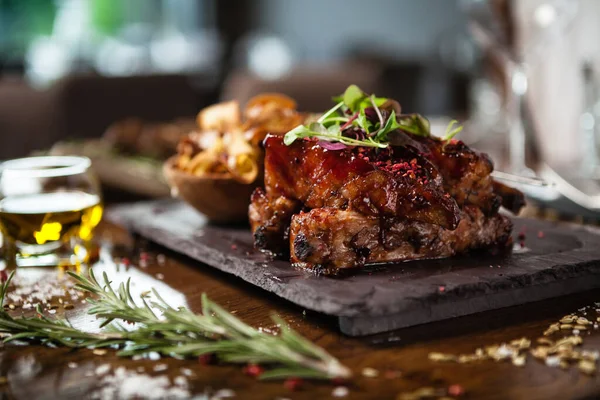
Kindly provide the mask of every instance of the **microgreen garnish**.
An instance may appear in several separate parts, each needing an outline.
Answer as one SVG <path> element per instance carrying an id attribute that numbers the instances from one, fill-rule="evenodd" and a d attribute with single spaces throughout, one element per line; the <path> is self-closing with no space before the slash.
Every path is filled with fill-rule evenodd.
<path id="1" fill-rule="evenodd" d="M 0 287 L 0 333 L 4 334 L 4 343 L 15 340 L 37 342 L 53 346 L 64 346 L 72 348 L 118 348 L 120 356 L 144 355 L 153 352 L 178 358 L 200 356 L 209 354 L 216 355 L 222 362 L 264 364 L 271 368 L 260 375 L 260 379 L 274 379 L 290 377 L 300 377 L 320 379 L 348 378 L 352 373 L 336 359 L 319 347 L 298 334 L 277 316 L 272 316 L 272 321 L 281 329 L 278 335 L 266 333 L 247 325 L 209 299 L 206 295 L 202 294 L 202 312 L 197 314 L 184 307 L 174 308 L 167 304 L 154 289 L 151 300 L 144 294 L 136 303 L 130 292 L 130 280 L 114 289 L 105 272 L 102 283 L 98 282 L 91 269 L 88 278 L 69 272 L 77 282 L 76 288 L 92 296 L 87 299 L 91 306 L 88 313 L 104 320 L 102 325 L 107 327 L 99 332 L 86 332 L 73 327 L 67 320 L 53 319 L 44 316 L 40 306 L 36 307 L 37 317 L 14 317 L 1 307 L 14 273 Z M 136 324 L 136 329 L 132 330 L 124 328 L 117 320 Z"/>
<path id="2" fill-rule="evenodd" d="M 339 125 L 335 125 L 335 128 L 330 131 L 323 123 L 313 122 L 308 126 L 300 125 L 287 133 L 284 138 L 284 143 L 288 145 L 292 144 L 296 139 L 307 138 L 314 138 L 328 142 L 338 142 L 348 146 L 357 146 L 372 147 L 385 148 L 389 145 L 386 143 L 379 143 L 369 137 L 364 140 L 353 139 L 349 137 L 343 136 L 339 130 Z"/>
<path id="3" fill-rule="evenodd" d="M 350 85 L 341 96 L 335 97 L 336 105 L 325 113 L 315 122 L 305 125 L 301 125 L 288 132 L 284 138 L 284 144 L 291 145 L 295 140 L 303 138 L 314 138 L 319 139 L 319 144 L 330 150 L 338 150 L 348 146 L 356 146 L 380 148 L 385 148 L 389 145 L 387 135 L 392 131 L 410 125 L 410 121 L 403 123 L 399 122 L 394 111 L 389 112 L 382 110 L 381 106 L 386 103 L 387 99 L 368 95 L 355 85 Z M 410 130 L 416 131 L 421 129 L 414 128 Z"/>
<path id="4" fill-rule="evenodd" d="M 385 123 L 382 128 L 379 129 L 375 134 L 375 140 L 381 143 L 387 143 L 388 141 L 387 135 L 391 132 L 397 129 L 402 128 L 402 125 L 398 122 L 396 118 L 395 111 L 391 111 L 391 112 Z"/>
<path id="5" fill-rule="evenodd" d="M 454 125 L 458 123 L 458 121 L 454 120 L 452 120 L 449 124 L 446 129 L 446 132 L 443 138 L 444 142 L 451 139 L 457 134 L 462 131 L 463 127 L 462 125 L 459 126 L 453 129 Z"/>
<path id="6" fill-rule="evenodd" d="M 400 116 L 400 122 L 402 130 L 416 135 L 426 137 L 430 136 L 430 124 L 428 120 L 424 117 L 419 114 L 409 114 Z"/>
<path id="7" fill-rule="evenodd" d="M 307 125 L 300 125 L 285 134 L 284 143 L 289 146 L 298 139 L 313 138 L 320 140 L 316 143 L 328 150 L 339 150 L 352 146 L 380 148 L 385 148 L 389 146 L 389 134 L 394 131 L 399 130 L 415 135 L 426 137 L 430 136 L 430 124 L 426 118 L 418 114 L 396 114 L 399 107 L 397 103 L 392 101 L 396 107 L 396 111 L 387 98 L 378 97 L 366 94 L 357 85 L 350 85 L 342 95 L 332 98 L 337 104 L 321 116 L 318 120 Z M 452 128 L 456 121 L 452 121 L 446 132 L 444 139 L 451 138 L 459 132 L 463 127 Z"/>
<path id="8" fill-rule="evenodd" d="M 331 115 L 337 111 L 338 109 L 344 105 L 344 102 L 339 102 L 339 103 L 324 114 L 316 121 L 320 123 L 321 123 L 325 120 Z"/>

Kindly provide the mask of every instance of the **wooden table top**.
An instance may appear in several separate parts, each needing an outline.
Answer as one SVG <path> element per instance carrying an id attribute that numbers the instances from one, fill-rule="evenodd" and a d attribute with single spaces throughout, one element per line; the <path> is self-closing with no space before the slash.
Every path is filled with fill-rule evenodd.
<path id="1" fill-rule="evenodd" d="M 291 391 L 280 381 L 263 382 L 243 374 L 241 366 L 204 365 L 195 360 L 180 360 L 165 358 L 158 360 L 136 360 L 119 358 L 110 349 L 106 354 L 85 350 L 54 349 L 36 345 L 5 345 L 0 353 L 0 389 L 5 399 L 118 398 L 145 391 L 151 396 L 167 395 L 188 397 L 199 394 L 201 399 L 235 393 L 235 399 L 307 399 L 336 398 L 359 399 L 396 399 L 410 398 L 407 394 L 426 387 L 434 388 L 441 395 L 452 385 L 454 391 L 463 389 L 465 399 L 539 399 L 600 398 L 600 375 L 585 375 L 574 366 L 568 369 L 552 368 L 528 354 L 525 366 L 515 366 L 509 361 L 494 362 L 490 360 L 464 364 L 434 362 L 428 359 L 429 352 L 471 353 L 478 348 L 526 337 L 535 341 L 547 327 L 565 315 L 600 300 L 600 291 L 593 292 L 480 314 L 363 338 L 348 338 L 337 332 L 335 322 L 328 317 L 307 312 L 236 278 L 151 244 L 136 242 L 120 228 L 105 222 L 101 225 L 97 236 L 107 243 L 102 254 L 132 259 L 128 268 L 101 260 L 94 268 L 105 271 L 116 282 L 131 275 L 135 290 L 142 291 L 154 287 L 173 305 L 186 305 L 199 312 L 202 292 L 251 325 L 266 328 L 273 327 L 268 315 L 274 310 L 300 333 L 324 348 L 352 370 L 355 377 L 340 385 L 350 390 L 345 397 L 334 397 L 334 391 L 340 383 L 305 381 L 299 390 Z M 78 299 L 71 296 L 73 292 L 63 271 L 55 268 L 29 268 L 16 271 L 15 282 L 24 297 L 48 298 L 48 303 L 57 305 L 55 316 L 66 316 L 77 326 L 96 326 L 94 319 L 85 313 L 86 306 Z M 583 349 L 600 350 L 600 332 L 591 326 L 582 333 Z M 377 370 L 378 377 L 363 376 L 363 369 L 368 367 Z M 137 261 L 141 248 L 149 255 L 147 263 Z M 17 300 L 9 298 L 7 305 L 14 301 L 16 315 L 24 311 Z M 593 308 L 586 312 L 590 321 L 599 316 Z M 175 388 L 165 386 L 166 376 Z"/>

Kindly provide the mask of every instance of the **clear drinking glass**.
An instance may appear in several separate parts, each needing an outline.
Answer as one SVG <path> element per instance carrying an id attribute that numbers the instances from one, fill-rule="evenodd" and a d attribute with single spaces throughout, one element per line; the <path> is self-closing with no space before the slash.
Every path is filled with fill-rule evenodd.
<path id="1" fill-rule="evenodd" d="M 515 0 L 460 0 L 467 14 L 471 31 L 476 41 L 503 71 L 506 97 L 504 108 L 505 117 L 508 125 L 509 172 L 519 175 L 532 175 L 533 173 L 525 163 L 526 142 L 535 143 L 535 139 L 526 126 L 532 126 L 525 115 L 525 102 L 528 92 L 528 81 L 536 66 L 544 60 L 543 53 L 564 37 L 573 24 L 578 11 L 578 0 L 542 0 L 519 3 Z M 527 37 L 518 37 L 517 32 L 521 26 L 527 26 Z M 518 23 L 519 18 L 524 18 L 524 22 Z"/>
<path id="2" fill-rule="evenodd" d="M 85 260 L 87 256 L 86 245 L 92 237 L 93 230 L 101 220 L 103 208 L 98 180 L 91 170 L 91 162 L 87 157 L 64 156 L 45 156 L 11 160 L 0 164 L 0 226 L 3 236 L 4 257 L 8 266 L 76 265 Z"/>

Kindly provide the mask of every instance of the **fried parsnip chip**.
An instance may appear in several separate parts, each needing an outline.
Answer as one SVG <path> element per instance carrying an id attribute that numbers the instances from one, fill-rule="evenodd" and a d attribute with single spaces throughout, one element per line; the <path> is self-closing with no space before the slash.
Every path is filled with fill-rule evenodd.
<path id="1" fill-rule="evenodd" d="M 228 136 L 229 142 L 227 147 L 228 151 L 227 162 L 227 170 L 233 175 L 235 179 L 243 183 L 250 183 L 254 181 L 258 175 L 258 159 L 259 151 L 248 143 L 244 137 L 243 132 L 236 130 Z"/>
<path id="2" fill-rule="evenodd" d="M 289 97 L 278 93 L 264 93 L 251 98 L 246 105 L 244 115 L 247 121 L 260 120 L 264 120 L 264 117 L 270 115 L 273 110 L 296 110 L 297 106 L 296 102 Z"/>
<path id="3" fill-rule="evenodd" d="M 198 176 L 209 174 L 221 174 L 225 177 L 230 177 L 244 184 L 250 184 L 258 178 L 261 168 L 263 155 L 260 143 L 268 133 L 282 134 L 303 123 L 305 116 L 296 111 L 296 102 L 287 96 L 275 93 L 264 93 L 249 100 L 244 110 L 245 121 L 242 122 L 240 107 L 237 101 L 222 102 L 206 108 L 199 112 L 197 119 L 199 131 L 191 133 L 180 141 L 177 149 L 179 155 L 176 161 L 177 168 Z"/>
<path id="4" fill-rule="evenodd" d="M 239 103 L 236 101 L 229 101 L 220 103 L 207 107 L 200 111 L 197 117 L 197 122 L 200 130 L 205 131 L 215 130 L 219 132 L 226 132 L 241 125 L 241 113 Z"/>

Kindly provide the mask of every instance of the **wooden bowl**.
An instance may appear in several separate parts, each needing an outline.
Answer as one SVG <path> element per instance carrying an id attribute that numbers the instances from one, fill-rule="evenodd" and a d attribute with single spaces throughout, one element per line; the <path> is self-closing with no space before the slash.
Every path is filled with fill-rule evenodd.
<path id="1" fill-rule="evenodd" d="M 222 223 L 236 223 L 248 221 L 248 210 L 251 192 L 263 182 L 261 178 L 250 184 L 242 184 L 231 177 L 227 177 L 220 174 L 209 174 L 202 176 L 196 176 L 180 170 L 175 167 L 176 155 L 167 160 L 163 167 L 163 173 L 171 188 L 175 190 L 175 195 L 185 201 L 208 218 L 211 222 Z"/>

